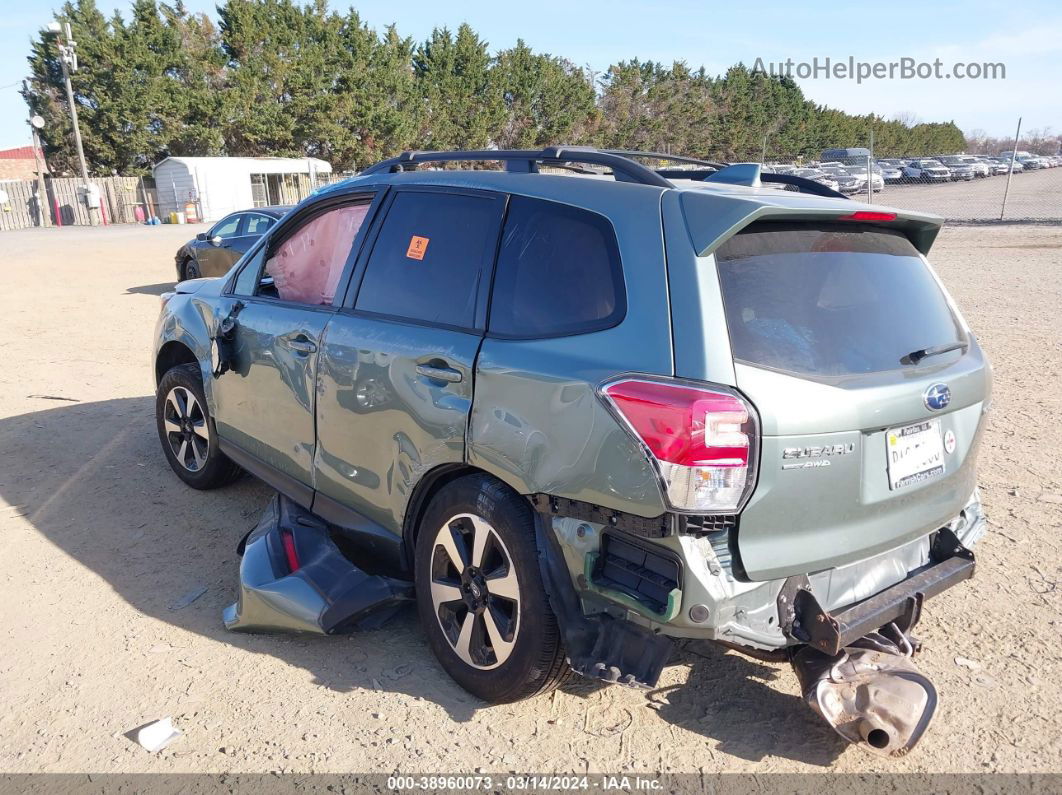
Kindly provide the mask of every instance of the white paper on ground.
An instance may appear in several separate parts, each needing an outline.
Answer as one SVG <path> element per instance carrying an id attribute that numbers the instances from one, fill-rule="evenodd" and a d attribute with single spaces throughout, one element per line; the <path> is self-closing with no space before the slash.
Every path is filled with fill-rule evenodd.
<path id="1" fill-rule="evenodd" d="M 138 744 L 150 752 L 154 753 L 163 749 L 173 741 L 181 736 L 181 732 L 173 727 L 171 718 L 167 717 L 144 726 L 137 730 L 135 738 Z"/>

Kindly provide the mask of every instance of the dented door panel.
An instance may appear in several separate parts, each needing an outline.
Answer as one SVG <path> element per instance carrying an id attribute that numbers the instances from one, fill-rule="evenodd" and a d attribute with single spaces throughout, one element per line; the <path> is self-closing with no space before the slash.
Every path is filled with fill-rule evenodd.
<path id="1" fill-rule="evenodd" d="M 317 413 L 319 439 L 315 462 L 317 492 L 321 495 L 354 510 L 398 535 L 406 505 L 419 478 L 437 465 L 463 462 L 467 419 L 472 400 L 472 369 L 481 336 L 476 332 L 464 332 L 342 313 L 328 327 L 320 359 Z M 452 382 L 431 377 L 433 365 L 451 369 L 459 379 Z"/>

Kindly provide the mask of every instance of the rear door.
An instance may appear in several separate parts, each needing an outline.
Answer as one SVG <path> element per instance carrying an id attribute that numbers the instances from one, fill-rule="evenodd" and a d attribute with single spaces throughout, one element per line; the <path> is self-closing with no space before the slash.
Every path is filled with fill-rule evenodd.
<path id="1" fill-rule="evenodd" d="M 902 233 L 879 227 L 833 223 L 758 223 L 731 238 L 714 252 L 738 385 L 758 409 L 762 436 L 758 486 L 741 516 L 737 538 L 741 562 L 749 577 L 756 580 L 817 571 L 870 556 L 935 530 L 958 514 L 974 490 L 976 450 L 989 388 L 987 365 L 979 348 L 926 262 Z"/>
<path id="2" fill-rule="evenodd" d="M 236 237 L 230 240 L 225 248 L 224 259 L 230 260 L 224 272 L 234 264 L 276 223 L 277 219 L 263 213 L 249 211 L 243 214 L 243 221 Z"/>
<path id="3" fill-rule="evenodd" d="M 321 351 L 318 380 L 315 514 L 349 527 L 354 512 L 397 536 L 412 488 L 423 473 L 440 464 L 464 462 L 466 432 L 473 391 L 473 368 L 484 332 L 487 295 L 506 200 L 497 194 L 451 189 L 405 188 L 392 191 L 359 259 L 345 305 L 329 324 Z"/>

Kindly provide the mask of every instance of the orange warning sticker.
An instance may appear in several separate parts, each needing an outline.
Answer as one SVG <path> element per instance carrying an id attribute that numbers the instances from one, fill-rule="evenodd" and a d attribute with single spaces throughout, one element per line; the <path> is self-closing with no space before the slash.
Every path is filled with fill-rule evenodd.
<path id="1" fill-rule="evenodd" d="M 430 238 L 413 235 L 407 249 L 406 257 L 418 260 L 423 260 Z"/>

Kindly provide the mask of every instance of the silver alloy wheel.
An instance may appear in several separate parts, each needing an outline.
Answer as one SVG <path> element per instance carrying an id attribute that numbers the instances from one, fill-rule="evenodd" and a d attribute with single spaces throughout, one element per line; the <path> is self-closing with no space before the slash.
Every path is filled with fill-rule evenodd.
<path id="1" fill-rule="evenodd" d="M 209 429 L 205 413 L 197 398 L 190 390 L 182 386 L 175 386 L 170 391 L 165 400 L 163 422 L 167 440 L 174 455 L 180 464 L 190 472 L 199 472 L 206 463 L 209 449 Z"/>
<path id="2" fill-rule="evenodd" d="M 433 609 L 444 635 L 460 659 L 474 668 L 488 670 L 503 664 L 511 655 L 519 629 L 520 607 L 519 585 L 511 555 L 496 530 L 481 517 L 465 513 L 453 516 L 439 528 L 434 539 L 429 576 Z"/>

